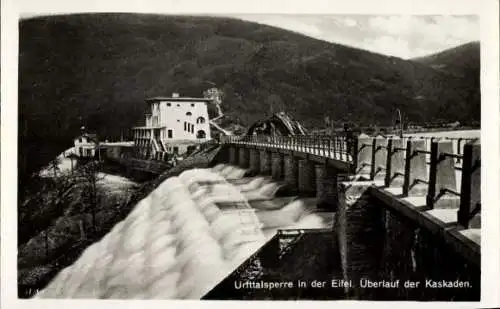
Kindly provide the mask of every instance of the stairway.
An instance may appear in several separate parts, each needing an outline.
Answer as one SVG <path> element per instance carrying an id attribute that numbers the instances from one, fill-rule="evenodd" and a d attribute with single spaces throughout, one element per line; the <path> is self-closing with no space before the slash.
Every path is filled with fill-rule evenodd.
<path id="1" fill-rule="evenodd" d="M 167 147 L 165 145 L 163 141 L 164 140 L 159 140 L 159 143 L 162 148 L 162 151 L 166 152 Z"/>
<path id="2" fill-rule="evenodd" d="M 221 131 L 223 134 L 227 136 L 232 135 L 232 132 L 226 130 L 221 127 L 216 123 L 212 120 L 209 121 L 210 125 L 214 126 L 217 130 Z"/>
<path id="3" fill-rule="evenodd" d="M 156 139 L 152 139 L 154 147 L 154 151 L 157 152 L 159 152 L 163 151 L 161 147 Z"/>

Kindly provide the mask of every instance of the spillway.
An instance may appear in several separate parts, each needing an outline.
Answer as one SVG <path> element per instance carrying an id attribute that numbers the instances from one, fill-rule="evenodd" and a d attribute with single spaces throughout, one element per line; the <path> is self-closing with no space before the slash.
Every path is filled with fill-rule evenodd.
<path id="1" fill-rule="evenodd" d="M 316 212 L 316 199 L 289 196 L 280 198 L 275 195 L 283 184 L 273 181 L 268 177 L 244 177 L 246 171 L 238 167 L 220 164 L 212 168 L 187 170 L 176 177 L 168 178 L 136 205 L 129 215 L 98 242 L 87 248 L 74 264 L 62 270 L 35 298 L 90 298 L 113 299 L 200 299 L 260 248 L 280 229 L 295 228 L 327 228 L 333 226 L 333 212 Z"/>

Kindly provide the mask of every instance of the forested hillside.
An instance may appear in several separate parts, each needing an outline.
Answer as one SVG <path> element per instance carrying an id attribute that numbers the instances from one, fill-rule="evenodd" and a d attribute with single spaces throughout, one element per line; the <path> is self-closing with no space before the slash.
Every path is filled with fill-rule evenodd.
<path id="1" fill-rule="evenodd" d="M 263 117 L 272 110 L 284 109 L 306 126 L 322 126 L 326 115 L 337 121 L 348 120 L 366 125 L 372 123 L 387 124 L 392 122 L 396 108 L 400 108 L 409 122 L 418 122 L 442 120 L 451 121 L 479 120 L 480 111 L 479 88 L 468 78 L 434 68 L 426 63 L 404 60 L 318 40 L 278 28 L 226 18 L 124 14 L 82 14 L 76 15 L 41 17 L 20 21 L 19 94 L 19 155 L 20 177 L 36 170 L 70 145 L 82 123 L 105 139 L 118 138 L 122 131 L 140 123 L 145 107 L 144 99 L 151 96 L 168 95 L 175 91 L 183 95 L 198 96 L 213 83 L 225 92 L 223 107 L 231 122 L 248 125 Z"/>

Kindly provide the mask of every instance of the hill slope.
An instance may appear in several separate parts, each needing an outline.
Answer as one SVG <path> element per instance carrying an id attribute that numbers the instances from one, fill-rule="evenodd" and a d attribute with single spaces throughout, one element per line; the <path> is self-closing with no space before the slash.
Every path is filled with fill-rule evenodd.
<path id="1" fill-rule="evenodd" d="M 214 81 L 226 94 L 223 108 L 232 121 L 247 125 L 265 116 L 269 109 L 269 103 L 284 106 L 293 117 L 308 126 L 322 126 L 325 114 L 334 120 L 348 120 L 361 123 L 392 123 L 395 108 L 401 108 L 409 121 L 468 120 L 479 115 L 478 89 L 469 85 L 467 80 L 433 69 L 427 65 L 321 41 L 277 28 L 225 18 L 123 14 L 83 14 L 77 15 L 42 17 L 20 21 L 19 92 L 19 152 L 20 175 L 35 170 L 68 147 L 82 123 L 106 138 L 118 137 L 122 129 L 129 128 L 142 120 L 146 97 L 169 94 L 177 90 L 181 95 L 198 96 L 210 86 L 203 81 Z"/>
<path id="2" fill-rule="evenodd" d="M 435 68 L 461 77 L 472 78 L 479 78 L 480 64 L 480 46 L 479 42 L 471 42 L 438 53 L 423 57 L 416 58 L 412 60 L 434 67 Z"/>

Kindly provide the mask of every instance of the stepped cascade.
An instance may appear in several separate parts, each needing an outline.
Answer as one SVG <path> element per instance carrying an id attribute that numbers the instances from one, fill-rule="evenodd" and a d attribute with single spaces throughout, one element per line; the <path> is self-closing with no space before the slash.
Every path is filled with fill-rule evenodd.
<path id="1" fill-rule="evenodd" d="M 75 263 L 61 271 L 46 288 L 37 294 L 35 298 L 96 298 L 119 299 L 199 299 L 225 278 L 276 234 L 278 229 L 289 228 L 324 228 L 333 226 L 333 213 L 316 213 L 314 203 L 309 200 L 294 197 L 280 198 L 274 196 L 282 184 L 267 177 L 243 177 L 247 170 L 233 166 L 220 164 L 210 169 L 193 169 L 167 179 L 145 198 L 139 202 L 125 220 L 119 223 L 100 241 L 87 248 Z"/>

